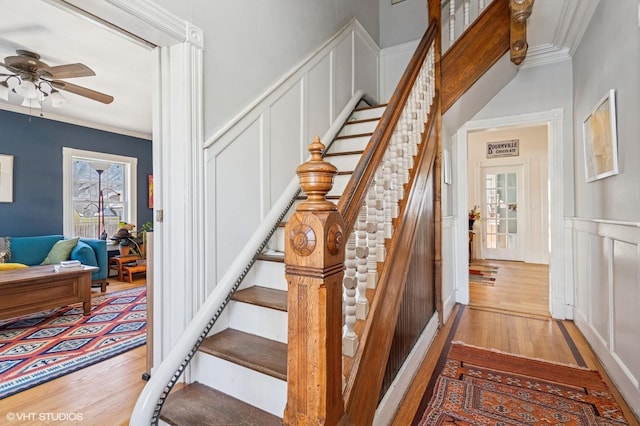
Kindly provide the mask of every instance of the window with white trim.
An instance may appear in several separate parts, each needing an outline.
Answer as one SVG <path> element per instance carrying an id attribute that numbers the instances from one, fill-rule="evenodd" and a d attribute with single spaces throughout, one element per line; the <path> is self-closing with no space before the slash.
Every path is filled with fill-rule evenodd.
<path id="1" fill-rule="evenodd" d="M 137 213 L 136 204 L 137 190 L 137 158 L 69 148 L 64 147 L 63 152 L 63 200 L 64 235 L 91 238 L 102 238 L 110 242 L 110 237 L 116 233 L 121 222 L 134 223 Z"/>

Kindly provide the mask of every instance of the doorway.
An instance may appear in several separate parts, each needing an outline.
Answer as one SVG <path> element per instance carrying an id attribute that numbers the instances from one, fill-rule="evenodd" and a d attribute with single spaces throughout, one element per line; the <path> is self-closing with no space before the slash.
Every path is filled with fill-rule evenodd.
<path id="1" fill-rule="evenodd" d="M 521 166 L 522 178 L 515 184 L 524 186 L 521 194 L 528 194 L 526 202 L 521 196 L 517 201 L 517 205 L 512 207 L 512 215 L 517 210 L 516 226 L 520 228 L 516 237 L 523 254 L 519 257 L 525 263 L 548 265 L 548 310 L 554 318 L 573 318 L 570 307 L 573 303 L 571 294 L 572 280 L 567 281 L 561 256 L 564 246 L 562 203 L 564 191 L 563 171 L 567 166 L 562 146 L 563 110 L 550 111 L 489 119 L 469 122 L 457 132 L 453 142 L 456 163 L 463 166 L 453 168 L 456 172 L 456 235 L 457 241 L 456 248 L 457 302 L 470 304 L 468 232 L 468 212 L 476 204 L 480 205 L 486 188 L 482 180 L 483 168 Z M 506 140 L 519 139 L 522 147 L 527 147 L 520 133 L 529 127 L 536 128 L 545 135 L 545 147 L 536 147 L 537 154 L 527 155 L 522 151 L 515 157 L 490 158 L 486 156 L 487 143 Z M 477 257 L 486 261 L 490 260 L 482 249 L 486 244 L 486 226 L 498 225 L 495 221 L 488 225 L 480 218 L 482 236 L 475 239 Z M 504 214 L 508 216 L 509 207 L 505 194 Z M 491 214 L 484 202 L 487 214 Z"/>

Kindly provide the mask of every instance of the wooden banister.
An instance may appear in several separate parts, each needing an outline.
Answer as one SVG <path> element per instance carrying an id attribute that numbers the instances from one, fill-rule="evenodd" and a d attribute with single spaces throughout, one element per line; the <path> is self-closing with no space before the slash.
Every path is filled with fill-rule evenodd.
<path id="1" fill-rule="evenodd" d="M 493 0 L 491 3 L 457 41 L 453 44 L 442 58 L 441 65 L 442 87 L 442 112 L 446 112 L 475 82 L 509 50 L 510 44 L 510 30 L 511 14 L 508 0 Z"/>

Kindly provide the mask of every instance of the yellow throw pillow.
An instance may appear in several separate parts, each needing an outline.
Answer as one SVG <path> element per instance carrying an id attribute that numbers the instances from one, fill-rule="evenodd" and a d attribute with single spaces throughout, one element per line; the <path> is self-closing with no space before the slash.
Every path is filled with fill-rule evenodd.
<path id="1" fill-rule="evenodd" d="M 3 271 L 17 269 L 28 268 L 28 265 L 26 265 L 19 263 L 0 263 L 0 271 Z"/>
<path id="2" fill-rule="evenodd" d="M 71 252 L 78 242 L 79 238 L 73 238 L 71 239 L 67 239 L 61 240 L 55 243 L 44 260 L 40 265 L 56 264 L 69 259 Z"/>

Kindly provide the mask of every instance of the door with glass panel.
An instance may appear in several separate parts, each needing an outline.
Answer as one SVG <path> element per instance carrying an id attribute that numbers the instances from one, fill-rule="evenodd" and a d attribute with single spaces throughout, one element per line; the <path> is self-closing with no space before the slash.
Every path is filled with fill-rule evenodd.
<path id="1" fill-rule="evenodd" d="M 483 256 L 488 259 L 507 260 L 523 260 L 522 221 L 522 209 L 518 207 L 526 205 L 522 202 L 523 193 L 522 174 L 522 166 L 505 166 L 501 167 L 482 167 L 482 173 L 483 193 L 481 218 L 483 242 Z"/>

